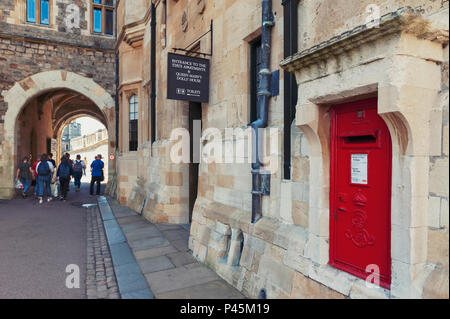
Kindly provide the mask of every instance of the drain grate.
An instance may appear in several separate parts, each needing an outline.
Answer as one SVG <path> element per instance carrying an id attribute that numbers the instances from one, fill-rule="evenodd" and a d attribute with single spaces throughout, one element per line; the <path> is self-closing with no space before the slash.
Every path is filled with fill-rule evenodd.
<path id="1" fill-rule="evenodd" d="M 76 207 L 83 208 L 87 208 L 96 207 L 98 206 L 97 203 L 90 203 L 76 202 L 72 202 L 71 205 Z"/>
<path id="2" fill-rule="evenodd" d="M 73 206 L 78 207 L 83 207 L 81 206 L 85 203 L 81 202 L 71 202 L 70 204 Z"/>
<path id="3" fill-rule="evenodd" d="M 84 208 L 87 208 L 96 207 L 99 205 L 92 203 L 89 203 L 87 204 L 80 205 Z"/>

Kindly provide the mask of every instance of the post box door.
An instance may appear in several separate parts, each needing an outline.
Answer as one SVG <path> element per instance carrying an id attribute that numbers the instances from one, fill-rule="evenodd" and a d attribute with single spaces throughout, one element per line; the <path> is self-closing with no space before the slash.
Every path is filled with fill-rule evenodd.
<path id="1" fill-rule="evenodd" d="M 330 265 L 364 279 L 370 274 L 374 282 L 378 282 L 382 287 L 389 288 L 391 280 L 390 237 L 391 181 L 392 148 L 391 139 L 387 126 L 377 112 L 377 98 L 337 105 L 332 108 L 331 142 L 330 203 Z"/>

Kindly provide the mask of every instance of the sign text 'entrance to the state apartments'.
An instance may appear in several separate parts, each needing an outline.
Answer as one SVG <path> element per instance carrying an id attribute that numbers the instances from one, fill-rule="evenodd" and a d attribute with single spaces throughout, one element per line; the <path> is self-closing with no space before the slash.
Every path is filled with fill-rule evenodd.
<path id="1" fill-rule="evenodd" d="M 169 99 L 208 103 L 209 99 L 209 87 L 210 61 L 206 59 L 170 53 L 168 55 L 168 74 L 167 97 Z"/>

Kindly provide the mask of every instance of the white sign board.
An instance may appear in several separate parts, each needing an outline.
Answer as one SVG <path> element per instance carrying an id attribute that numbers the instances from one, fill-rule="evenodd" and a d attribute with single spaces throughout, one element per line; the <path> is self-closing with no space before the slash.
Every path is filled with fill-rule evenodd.
<path id="1" fill-rule="evenodd" d="M 368 154 L 352 154 L 351 157 L 351 183 L 356 184 L 363 184 L 367 185 L 368 183 L 368 179 L 367 175 L 368 169 Z"/>

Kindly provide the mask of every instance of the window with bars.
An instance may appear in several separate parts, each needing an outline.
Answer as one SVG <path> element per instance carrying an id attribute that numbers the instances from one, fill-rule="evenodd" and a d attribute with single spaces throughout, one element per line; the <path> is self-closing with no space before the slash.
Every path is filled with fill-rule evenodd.
<path id="1" fill-rule="evenodd" d="M 138 147 L 138 100 L 137 96 L 134 94 L 130 97 L 129 102 L 129 151 L 137 151 Z"/>
<path id="2" fill-rule="evenodd" d="M 44 25 L 50 25 L 50 0 L 27 0 L 26 7 L 26 12 L 27 22 L 39 24 Z"/>
<path id="3" fill-rule="evenodd" d="M 114 0 L 92 0 L 92 29 L 94 33 L 104 34 L 109 35 L 114 35 Z"/>

